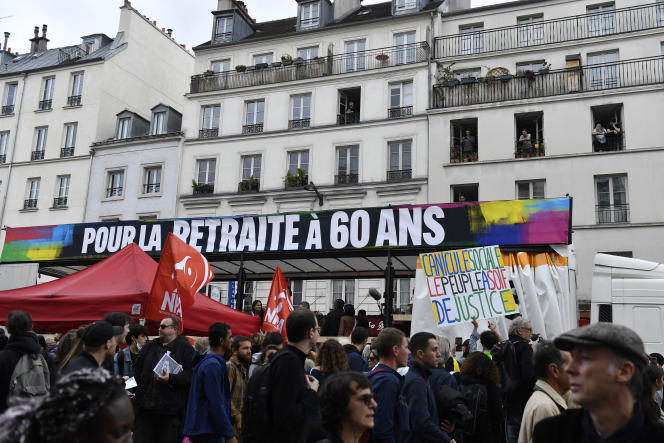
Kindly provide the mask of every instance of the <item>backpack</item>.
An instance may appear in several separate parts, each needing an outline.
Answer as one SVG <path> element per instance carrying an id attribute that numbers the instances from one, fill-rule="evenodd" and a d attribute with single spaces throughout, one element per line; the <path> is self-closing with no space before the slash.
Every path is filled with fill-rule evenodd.
<path id="1" fill-rule="evenodd" d="M 31 354 L 27 353 L 21 356 L 14 369 L 11 376 L 9 386 L 9 397 L 42 397 L 48 394 L 50 387 L 50 373 L 46 359 L 41 353 Z"/>
<path id="2" fill-rule="evenodd" d="M 518 388 L 520 379 L 520 371 L 516 356 L 514 345 L 510 340 L 505 340 L 494 345 L 491 350 L 492 360 L 499 370 L 501 379 L 501 393 L 506 396 L 513 393 Z"/>
<path id="3" fill-rule="evenodd" d="M 270 397 L 271 377 L 270 371 L 273 364 L 285 352 L 279 352 L 273 356 L 271 361 L 263 365 L 257 366 L 254 370 L 247 385 L 247 390 L 242 415 L 242 441 L 245 443 L 261 443 L 272 440 L 271 434 L 273 427 Z"/>
<path id="4" fill-rule="evenodd" d="M 463 425 L 463 429 L 464 435 L 470 438 L 476 438 L 485 434 L 488 426 L 488 394 L 487 387 L 483 384 L 478 383 L 470 384 L 459 383 L 459 390 L 467 407 L 472 415 L 472 419 L 467 422 Z"/>
<path id="5" fill-rule="evenodd" d="M 447 385 L 440 385 L 435 393 L 436 403 L 439 417 L 439 421 L 447 420 L 451 421 L 461 428 L 465 428 L 472 425 L 474 417 L 467 404 L 466 400 L 461 392 Z"/>
<path id="6" fill-rule="evenodd" d="M 408 408 L 406 400 L 401 389 L 400 388 L 396 403 L 396 409 L 394 415 L 393 429 L 410 429 L 409 423 Z M 361 443 L 370 443 L 373 439 L 371 429 L 364 432 L 359 441 Z M 366 375 L 369 379 L 376 374 L 381 373 L 392 373 L 392 371 L 381 368 L 375 368 Z M 399 378 L 401 385 L 403 385 L 403 379 Z"/>

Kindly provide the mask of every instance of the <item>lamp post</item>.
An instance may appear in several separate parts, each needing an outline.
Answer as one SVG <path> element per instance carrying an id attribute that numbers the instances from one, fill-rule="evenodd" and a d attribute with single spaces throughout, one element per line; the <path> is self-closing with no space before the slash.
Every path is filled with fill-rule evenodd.
<path id="1" fill-rule="evenodd" d="M 315 192 L 317 197 L 318 197 L 319 206 L 323 206 L 323 195 L 319 192 L 317 188 L 313 182 L 309 182 L 309 184 L 305 185 L 303 188 L 304 190 L 311 191 Z"/>

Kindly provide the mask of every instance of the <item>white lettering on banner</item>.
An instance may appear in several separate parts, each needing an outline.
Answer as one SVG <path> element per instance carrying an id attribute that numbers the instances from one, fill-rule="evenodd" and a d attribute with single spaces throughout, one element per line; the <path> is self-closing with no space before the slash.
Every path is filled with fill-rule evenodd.
<path id="1" fill-rule="evenodd" d="M 237 249 L 240 251 L 244 251 L 245 248 L 248 248 L 248 251 L 256 251 L 255 228 L 253 217 L 245 217 L 243 220 L 242 227 L 239 240 Z"/>
<path id="2" fill-rule="evenodd" d="M 181 240 L 186 243 L 188 242 L 188 238 L 190 233 L 190 227 L 188 222 L 184 220 L 174 220 L 173 230 L 173 234 L 177 236 Z"/>
<path id="3" fill-rule="evenodd" d="M 321 231 L 320 222 L 315 214 L 312 214 L 312 219 L 310 223 L 305 246 L 305 249 L 322 249 L 322 236 Z"/>
<path id="4" fill-rule="evenodd" d="M 109 231 L 108 227 L 103 226 L 98 229 L 96 238 L 95 243 L 95 252 L 98 254 L 105 252 L 108 242 L 108 237 Z"/>
<path id="5" fill-rule="evenodd" d="M 286 216 L 285 231 L 284 246 L 284 250 L 298 250 L 298 243 L 293 241 L 293 238 L 299 234 L 299 228 L 295 227 L 295 223 L 299 222 L 300 218 L 299 214 L 290 214 Z"/>
<path id="6" fill-rule="evenodd" d="M 358 248 L 364 247 L 369 243 L 370 237 L 370 217 L 367 211 L 363 210 L 353 211 L 350 221 L 351 230 L 350 231 L 350 241 L 352 246 Z"/>
<path id="7" fill-rule="evenodd" d="M 109 230 L 109 238 L 108 242 L 107 251 L 112 253 L 117 252 L 120 248 L 122 231 L 123 227 L 112 226 Z"/>
<path id="8" fill-rule="evenodd" d="M 122 240 L 121 249 L 125 247 L 134 241 L 134 239 L 136 236 L 136 228 L 132 226 L 124 226 L 122 237 Z"/>
<path id="9" fill-rule="evenodd" d="M 217 219 L 205 219 L 205 225 L 208 229 L 208 240 L 206 250 L 206 252 L 214 252 L 214 245 L 216 238 L 216 228 L 221 225 L 221 221 Z"/>
<path id="10" fill-rule="evenodd" d="M 272 224 L 272 229 L 270 249 L 271 251 L 275 251 L 279 249 L 279 237 L 281 225 L 284 221 L 284 216 L 268 216 L 267 219 L 268 224 Z"/>
<path id="11" fill-rule="evenodd" d="M 147 229 L 146 225 L 142 225 L 140 226 L 139 239 L 139 246 L 143 251 L 147 251 L 147 247 L 145 244 L 146 231 Z M 187 224 L 187 228 L 188 230 L 188 226 Z"/>
<path id="12" fill-rule="evenodd" d="M 151 227 L 151 232 L 149 242 L 147 246 L 147 250 L 150 251 L 154 250 L 155 251 L 161 251 L 162 247 L 161 242 L 161 224 L 153 224 Z"/>
<path id="13" fill-rule="evenodd" d="M 97 231 L 93 228 L 85 228 L 84 230 L 83 241 L 81 251 L 82 254 L 87 254 L 88 250 L 88 247 L 95 242 L 96 232 Z"/>
<path id="14" fill-rule="evenodd" d="M 434 246 L 442 243 L 445 237 L 445 231 L 442 225 L 433 218 L 441 219 L 445 217 L 443 209 L 438 206 L 430 206 L 425 209 L 423 219 L 424 225 L 433 233 L 424 233 L 422 237 L 427 244 Z"/>
<path id="15" fill-rule="evenodd" d="M 181 301 L 180 299 L 177 288 L 169 295 L 168 291 L 165 291 L 164 297 L 161 308 L 161 311 L 169 312 L 179 316 L 181 319 L 182 317 Z"/>
<path id="16" fill-rule="evenodd" d="M 219 252 L 236 252 L 236 238 L 238 231 L 239 227 L 237 221 L 231 218 L 226 219 L 222 219 L 221 228 L 221 236 L 218 248 Z"/>
<path id="17" fill-rule="evenodd" d="M 378 225 L 378 230 L 375 245 L 376 247 L 385 246 L 385 241 L 387 240 L 390 246 L 397 246 L 397 235 L 394 217 L 394 211 L 391 209 L 382 209 L 381 212 Z"/>
<path id="18" fill-rule="evenodd" d="M 191 230 L 189 242 L 189 245 L 196 249 L 198 252 L 202 252 L 202 246 L 197 242 L 203 238 L 203 233 L 199 229 L 205 225 L 205 220 L 191 220 Z"/>
<path id="19" fill-rule="evenodd" d="M 266 217 L 258 217 L 259 224 L 258 237 L 257 246 L 256 250 L 263 251 L 265 247 L 267 224 Z"/>
<path id="20" fill-rule="evenodd" d="M 409 208 L 399 208 L 399 246 L 404 246 L 408 245 L 408 237 L 410 237 L 413 246 L 420 246 L 422 237 L 422 213 L 421 208 L 413 208 L 411 217 Z"/>
<path id="21" fill-rule="evenodd" d="M 340 211 L 334 213 L 331 218 L 330 235 L 330 243 L 333 248 L 339 249 L 344 248 L 347 246 L 349 238 L 349 231 L 347 226 L 339 223 L 347 223 L 349 219 L 347 213 Z"/>

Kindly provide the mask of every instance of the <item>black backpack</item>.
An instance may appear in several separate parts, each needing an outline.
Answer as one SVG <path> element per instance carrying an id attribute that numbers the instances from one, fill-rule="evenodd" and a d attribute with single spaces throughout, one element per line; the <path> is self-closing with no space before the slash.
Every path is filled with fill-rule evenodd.
<path id="1" fill-rule="evenodd" d="M 465 428 L 473 424 L 473 415 L 466 403 L 466 400 L 461 392 L 447 385 L 442 385 L 437 388 L 435 395 L 436 403 L 439 417 L 439 421 L 447 420 L 452 421 L 457 427 Z"/>
<path id="2" fill-rule="evenodd" d="M 279 352 L 273 356 L 271 361 L 255 368 L 249 380 L 242 415 L 242 441 L 245 443 L 263 443 L 272 439 L 271 435 L 273 427 L 272 418 L 271 395 L 271 368 L 274 363 L 285 352 Z"/>
<path id="3" fill-rule="evenodd" d="M 472 414 L 472 419 L 463 426 L 464 436 L 471 438 L 476 438 L 485 434 L 488 426 L 488 394 L 487 387 L 483 384 L 478 383 L 468 384 L 459 383 L 459 390 L 467 406 Z"/>
<path id="4" fill-rule="evenodd" d="M 491 350 L 492 360 L 499 370 L 501 379 L 501 393 L 506 396 L 510 395 L 518 388 L 520 379 L 520 369 L 517 360 L 514 344 L 508 339 L 494 345 Z"/>

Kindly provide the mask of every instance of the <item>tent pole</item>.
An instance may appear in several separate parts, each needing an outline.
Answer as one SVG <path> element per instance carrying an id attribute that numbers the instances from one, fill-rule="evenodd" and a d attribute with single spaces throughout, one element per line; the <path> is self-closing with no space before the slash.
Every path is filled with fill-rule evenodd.
<path id="1" fill-rule="evenodd" d="M 393 301 L 394 297 L 393 288 L 393 279 L 394 269 L 392 263 L 391 253 L 391 249 L 388 248 L 387 262 L 385 272 L 385 283 L 386 287 L 385 294 L 385 300 L 384 319 L 386 327 L 393 327 L 393 320 L 392 316 L 393 312 Z"/>
<path id="2" fill-rule="evenodd" d="M 241 312 L 245 311 L 244 310 L 244 291 L 246 276 L 244 269 L 244 254 L 241 255 L 240 266 L 238 271 L 237 280 L 237 284 L 236 305 L 236 309 Z"/>

